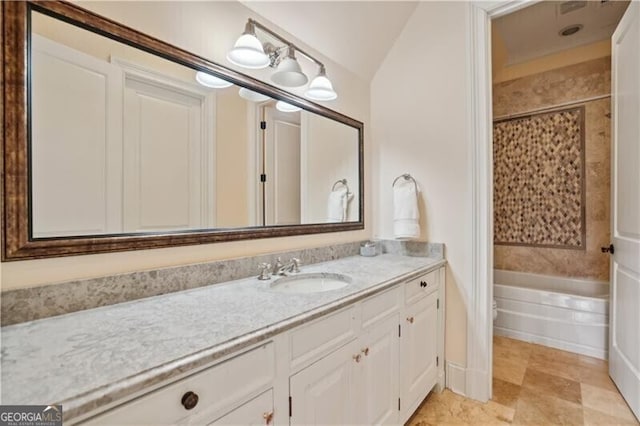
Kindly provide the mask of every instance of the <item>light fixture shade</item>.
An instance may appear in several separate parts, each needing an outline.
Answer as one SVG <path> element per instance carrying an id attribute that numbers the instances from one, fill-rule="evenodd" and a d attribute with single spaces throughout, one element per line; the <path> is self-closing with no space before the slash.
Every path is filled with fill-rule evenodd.
<path id="1" fill-rule="evenodd" d="M 220 78 L 204 72 L 198 71 L 196 74 L 195 78 L 198 83 L 206 87 L 213 88 L 225 88 L 229 87 L 233 85 L 232 83 Z"/>
<path id="2" fill-rule="evenodd" d="M 239 91 L 239 96 L 246 100 L 253 102 L 263 102 L 268 100 L 271 99 L 270 97 L 245 88 L 240 88 Z"/>
<path id="3" fill-rule="evenodd" d="M 337 98 L 337 94 L 334 89 L 330 80 L 322 72 L 312 80 L 310 84 L 305 93 L 305 96 L 310 99 L 318 101 L 328 101 L 333 100 Z"/>
<path id="4" fill-rule="evenodd" d="M 228 52 L 227 59 L 234 64 L 245 68 L 254 69 L 266 68 L 270 63 L 269 57 L 264 51 L 262 44 L 253 33 L 244 33 L 237 40 L 232 50 Z"/>
<path id="5" fill-rule="evenodd" d="M 276 109 L 282 112 L 296 112 L 301 110 L 301 108 L 290 104 L 286 102 L 282 101 L 277 101 L 276 104 Z"/>
<path id="6" fill-rule="evenodd" d="M 287 87 L 296 87 L 304 85 L 308 82 L 308 77 L 303 73 L 299 64 L 295 57 L 289 56 L 281 61 L 277 68 L 275 73 L 271 76 L 271 80 L 275 83 Z"/>

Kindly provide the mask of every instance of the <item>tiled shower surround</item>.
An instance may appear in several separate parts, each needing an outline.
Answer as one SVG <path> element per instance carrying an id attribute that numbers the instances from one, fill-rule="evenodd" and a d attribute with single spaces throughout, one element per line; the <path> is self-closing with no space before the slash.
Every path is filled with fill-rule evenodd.
<path id="1" fill-rule="evenodd" d="M 586 195 L 585 200 L 586 242 L 584 249 L 548 248 L 508 245 L 496 245 L 494 249 L 495 268 L 500 269 L 557 276 L 576 277 L 607 281 L 609 272 L 609 256 L 600 252 L 600 247 L 610 245 L 610 175 L 611 119 L 610 98 L 605 98 L 582 103 L 585 109 L 585 158 Z M 610 94 L 611 87 L 610 56 L 496 84 L 493 88 L 494 116 L 498 118 L 561 104 Z"/>

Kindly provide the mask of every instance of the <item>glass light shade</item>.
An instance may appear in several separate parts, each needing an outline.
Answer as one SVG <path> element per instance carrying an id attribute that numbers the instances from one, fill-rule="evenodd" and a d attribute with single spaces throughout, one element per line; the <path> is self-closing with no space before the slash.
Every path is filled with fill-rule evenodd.
<path id="1" fill-rule="evenodd" d="M 333 88 L 331 81 L 322 73 L 314 78 L 305 92 L 305 96 L 310 99 L 318 101 L 328 101 L 333 100 L 337 98 L 337 94 Z"/>
<path id="2" fill-rule="evenodd" d="M 234 64 L 245 68 L 254 69 L 266 68 L 270 63 L 269 56 L 264 51 L 262 44 L 254 34 L 245 33 L 240 36 L 236 42 L 233 49 L 227 54 L 227 59 Z"/>
<path id="3" fill-rule="evenodd" d="M 277 68 L 275 73 L 271 76 L 271 80 L 275 83 L 287 87 L 296 87 L 304 85 L 308 82 L 307 76 L 303 73 L 297 60 L 293 57 L 285 57 L 280 63 Z"/>
<path id="4" fill-rule="evenodd" d="M 276 109 L 282 112 L 296 112 L 301 110 L 301 108 L 290 104 L 283 101 L 279 101 L 277 102 L 276 103 Z"/>
<path id="5" fill-rule="evenodd" d="M 246 100 L 253 102 L 263 102 L 268 100 L 271 99 L 270 97 L 245 88 L 240 88 L 239 91 L 239 96 Z"/>
<path id="6" fill-rule="evenodd" d="M 198 83 L 206 87 L 213 88 L 224 88 L 229 87 L 233 85 L 232 83 L 220 78 L 214 76 L 210 74 L 198 71 L 196 74 L 195 78 Z"/>

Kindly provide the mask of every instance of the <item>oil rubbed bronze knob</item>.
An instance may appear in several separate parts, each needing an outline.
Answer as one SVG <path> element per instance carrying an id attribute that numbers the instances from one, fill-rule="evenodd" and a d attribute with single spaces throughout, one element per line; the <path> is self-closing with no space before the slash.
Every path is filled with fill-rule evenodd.
<path id="1" fill-rule="evenodd" d="M 362 357 L 361 356 L 360 354 L 355 354 L 357 355 L 353 355 L 353 358 L 357 364 L 358 363 L 360 362 Z"/>
<path id="2" fill-rule="evenodd" d="M 421 281 L 420 284 L 421 287 L 426 288 L 428 284 L 426 281 Z"/>
<path id="3" fill-rule="evenodd" d="M 186 410 L 190 410 L 192 409 L 197 405 L 199 398 L 197 394 L 191 391 L 187 391 L 183 396 L 181 400 L 182 405 L 183 405 Z"/>
<path id="4" fill-rule="evenodd" d="M 414 318 L 412 315 L 411 317 L 407 317 L 407 321 L 412 324 L 414 323 Z"/>
<path id="5" fill-rule="evenodd" d="M 369 352 L 369 348 L 367 347 L 364 348 L 360 351 L 366 356 L 368 356 Z"/>
<path id="6" fill-rule="evenodd" d="M 270 424 L 273 418 L 274 414 L 274 412 L 272 411 L 270 412 L 265 412 L 263 415 L 263 419 L 265 420 L 265 424 L 268 425 Z"/>

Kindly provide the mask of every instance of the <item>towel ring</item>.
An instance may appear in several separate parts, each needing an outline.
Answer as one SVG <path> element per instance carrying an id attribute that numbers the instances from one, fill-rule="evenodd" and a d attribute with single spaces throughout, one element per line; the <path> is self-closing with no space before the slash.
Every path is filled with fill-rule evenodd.
<path id="1" fill-rule="evenodd" d="M 341 179 L 340 179 L 335 182 L 332 187 L 332 191 L 335 191 L 337 185 L 341 184 L 346 187 L 347 191 L 347 193 L 350 193 L 350 191 L 349 187 L 347 183 L 347 179 L 345 178 Z"/>
<path id="2" fill-rule="evenodd" d="M 402 178 L 406 181 L 412 181 L 414 185 L 416 193 L 417 195 L 419 191 L 418 187 L 417 182 L 409 173 L 405 173 L 395 178 L 392 184 L 392 187 L 396 187 L 395 186 L 398 180 Z"/>

